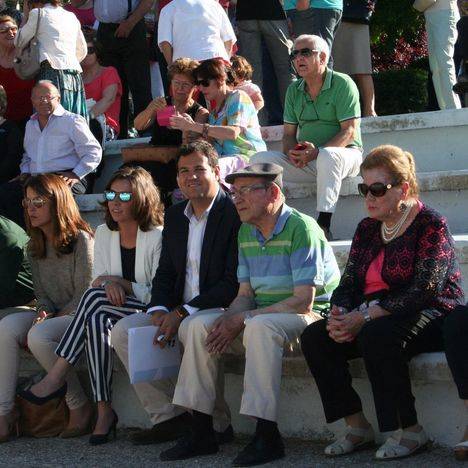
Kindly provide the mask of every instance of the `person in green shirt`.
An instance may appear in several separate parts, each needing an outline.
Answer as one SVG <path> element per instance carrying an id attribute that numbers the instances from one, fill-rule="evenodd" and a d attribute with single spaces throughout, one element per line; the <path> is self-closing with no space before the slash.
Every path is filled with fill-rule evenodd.
<path id="1" fill-rule="evenodd" d="M 300 78 L 291 84 L 288 89 L 284 109 L 283 153 L 270 151 L 258 153 L 251 158 L 251 163 L 274 163 L 283 166 L 283 179 L 286 186 L 290 183 L 316 183 L 318 223 L 325 232 L 327 239 L 331 238 L 330 228 L 332 215 L 335 210 L 343 178 L 357 176 L 362 159 L 362 145 L 360 127 L 360 115 L 359 92 L 354 82 L 350 77 L 327 68 L 329 53 L 328 45 L 322 38 L 312 35 L 302 35 L 296 39 L 291 56 L 293 64 Z"/>
<path id="2" fill-rule="evenodd" d="M 34 296 L 30 265 L 26 253 L 26 248 L 29 238 L 23 229 L 12 221 L 0 215 L 0 309 L 2 309 L 24 305 L 30 303 Z"/>

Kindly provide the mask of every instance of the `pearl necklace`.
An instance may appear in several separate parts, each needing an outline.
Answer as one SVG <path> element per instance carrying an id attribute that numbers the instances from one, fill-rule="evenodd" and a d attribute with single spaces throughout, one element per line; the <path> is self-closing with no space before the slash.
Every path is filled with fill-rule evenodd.
<path id="1" fill-rule="evenodd" d="M 381 229 L 381 234 L 383 239 L 385 243 L 392 241 L 396 236 L 407 219 L 411 211 L 413 205 L 408 205 L 398 222 L 393 225 L 392 227 L 388 227 L 385 222 L 382 222 Z"/>

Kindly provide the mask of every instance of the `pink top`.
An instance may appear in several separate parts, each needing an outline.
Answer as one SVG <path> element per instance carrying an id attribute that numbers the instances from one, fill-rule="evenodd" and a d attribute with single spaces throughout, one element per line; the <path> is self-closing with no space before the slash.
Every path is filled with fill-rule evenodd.
<path id="1" fill-rule="evenodd" d="M 258 85 L 254 84 L 251 80 L 247 80 L 242 83 L 241 83 L 235 88 L 242 90 L 248 94 L 251 99 L 255 96 L 261 95 L 261 91 Z"/>
<path id="2" fill-rule="evenodd" d="M 115 99 L 105 113 L 106 123 L 118 133 L 120 132 L 119 119 L 121 103 L 122 89 L 121 81 L 116 69 L 113 67 L 107 67 L 103 69 L 102 73 L 91 82 L 84 85 L 86 97 L 88 99 L 93 99 L 97 102 L 101 100 L 103 96 L 103 92 L 109 85 L 117 84 L 118 88 L 117 94 Z"/>
<path id="3" fill-rule="evenodd" d="M 94 13 L 94 7 L 86 9 L 81 9 L 74 7 L 70 5 L 64 6 L 64 10 L 65 9 L 75 14 L 75 15 L 80 22 L 82 26 L 87 26 L 92 27 L 95 23 L 96 19 Z"/>

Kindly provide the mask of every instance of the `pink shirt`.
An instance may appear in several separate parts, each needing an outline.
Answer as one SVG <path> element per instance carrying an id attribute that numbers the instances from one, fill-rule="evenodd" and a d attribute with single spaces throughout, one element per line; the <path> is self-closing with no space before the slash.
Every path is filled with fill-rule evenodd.
<path id="1" fill-rule="evenodd" d="M 117 94 L 115 99 L 105 113 L 106 123 L 118 133 L 120 132 L 119 117 L 121 104 L 122 88 L 121 81 L 116 69 L 113 67 L 107 67 L 103 69 L 102 73 L 91 82 L 84 85 L 86 97 L 88 99 L 93 99 L 97 102 L 101 100 L 103 95 L 103 91 L 110 85 L 117 84 L 118 88 Z"/>
<path id="2" fill-rule="evenodd" d="M 68 11 L 74 13 L 77 18 L 80 22 L 82 26 L 86 26 L 93 27 L 96 20 L 94 13 L 94 9 L 93 7 L 86 9 L 81 9 L 74 7 L 70 5 L 63 6 Z"/>
<path id="3" fill-rule="evenodd" d="M 365 295 L 369 295 L 375 292 L 382 290 L 388 290 L 389 287 L 382 278 L 381 274 L 383 266 L 384 258 L 384 249 L 382 249 L 374 260 L 370 264 L 366 274 L 364 292 Z"/>

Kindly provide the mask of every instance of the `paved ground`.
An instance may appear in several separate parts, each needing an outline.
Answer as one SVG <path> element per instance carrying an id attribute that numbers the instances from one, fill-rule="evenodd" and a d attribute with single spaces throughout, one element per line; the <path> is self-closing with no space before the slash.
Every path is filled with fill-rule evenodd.
<path id="1" fill-rule="evenodd" d="M 119 431 L 117 441 L 98 447 L 89 447 L 86 437 L 72 440 L 46 439 L 41 440 L 24 438 L 0 445 L 0 467 L 7 467 L 88 467 L 165 467 L 169 468 L 210 466 L 215 467 L 230 466 L 230 462 L 246 440 L 237 440 L 233 443 L 222 447 L 219 454 L 185 462 L 169 463 L 159 462 L 159 452 L 172 444 L 143 447 L 134 447 L 127 439 L 129 431 Z M 468 467 L 468 463 L 457 462 L 452 458 L 450 450 L 434 447 L 426 453 L 398 462 L 377 463 L 373 459 L 373 451 L 365 451 L 337 459 L 328 459 L 321 455 L 324 444 L 295 440 L 286 440 L 287 457 L 279 462 L 263 466 L 272 467 L 346 467 L 350 466 L 369 467 L 379 465 L 386 468 L 402 467 L 421 468 L 450 467 Z"/>

